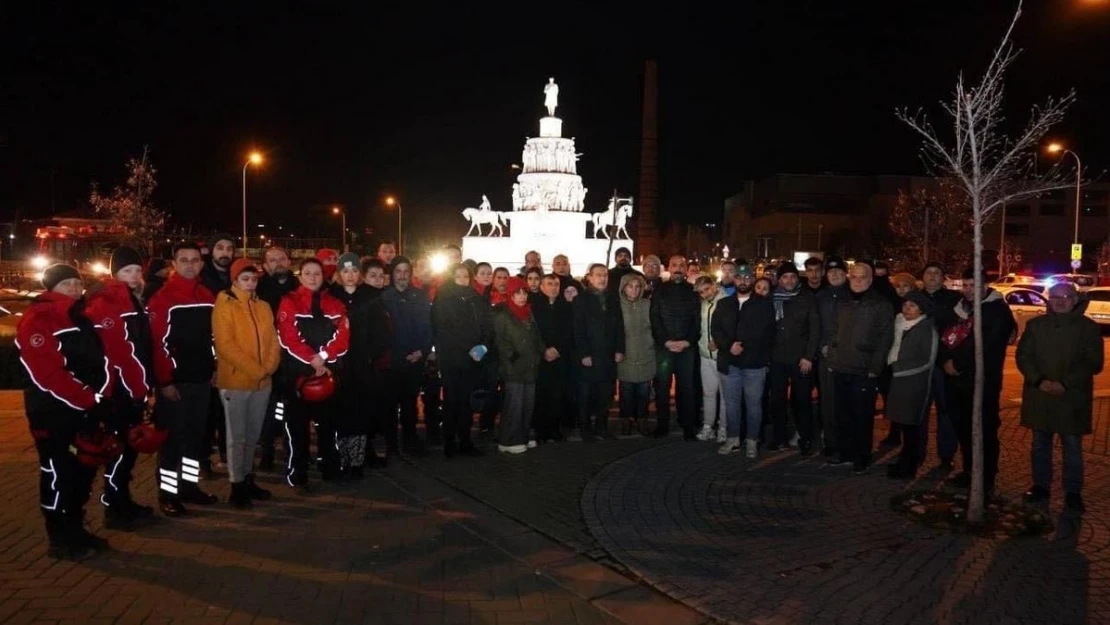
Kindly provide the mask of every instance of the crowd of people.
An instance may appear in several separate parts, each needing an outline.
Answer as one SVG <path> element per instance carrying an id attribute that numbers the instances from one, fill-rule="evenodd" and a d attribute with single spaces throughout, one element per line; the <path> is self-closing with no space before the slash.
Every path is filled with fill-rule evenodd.
<path id="1" fill-rule="evenodd" d="M 930 262 L 918 277 L 895 274 L 882 262 L 847 262 L 832 255 L 763 269 L 741 260 L 721 262 L 717 275 L 705 275 L 682 256 L 645 256 L 638 271 L 627 248 L 616 250 L 614 267 L 593 263 L 580 281 L 571 275 L 569 258 L 556 255 L 548 272 L 538 252 L 528 252 L 519 271 L 464 259 L 458 246 L 448 246 L 449 269 L 440 277 L 397 253 L 393 242 L 383 242 L 373 258 L 325 250 L 293 267 L 285 249 L 269 247 L 260 261 L 235 257 L 234 238 L 220 234 L 205 244 L 178 243 L 167 266 L 144 260 L 136 250 L 119 246 L 111 256 L 111 279 L 87 291 L 78 270 L 59 263 L 44 270 L 43 288 L 18 328 L 17 346 L 27 373 L 26 412 L 40 461 L 40 502 L 53 557 L 73 559 L 107 547 L 84 526 L 84 510 L 98 472 L 102 473 L 105 527 L 130 530 L 155 511 L 134 501 L 130 487 L 137 453 L 157 451 L 158 507 L 168 518 L 185 515 L 187 505 L 213 505 L 218 499 L 201 488 L 201 479 L 211 479 L 214 448 L 231 484 L 230 504 L 247 508 L 272 496 L 255 481 L 256 470 L 274 471 L 277 441 L 283 441 L 285 481 L 291 489 L 307 489 L 312 466 L 324 481 L 358 479 L 396 454 L 423 455 L 436 446 L 450 459 L 484 455 L 472 438 L 476 414 L 480 433 L 495 439 L 499 453 L 518 454 L 576 433 L 583 442 L 611 439 L 610 405 L 617 397 L 620 428 L 655 437 L 668 437 L 674 417 L 687 441 L 716 442 L 719 454 L 822 454 L 827 465 L 864 474 L 872 463 L 877 397 L 891 426 L 880 446 L 901 447 L 886 473 L 892 479 L 913 479 L 925 458 L 931 422 L 942 467 L 956 486 L 969 487 L 976 360 L 972 332 L 978 299 L 982 335 L 984 491 L 992 491 L 999 466 L 999 404 L 1006 347 L 1016 339 L 1014 318 L 997 292 L 965 280 L 962 292 L 945 288 L 945 268 Z M 1033 429 L 1031 502 L 1043 502 L 1050 494 L 1054 435 L 1063 441 L 1066 505 L 1083 510 L 1081 436 L 1090 432 L 1093 378 L 1103 367 L 1102 337 L 1071 284 L 1052 286 L 1049 315 L 1030 321 L 1017 349 L 1017 364 L 1025 379 L 1021 422 Z"/>

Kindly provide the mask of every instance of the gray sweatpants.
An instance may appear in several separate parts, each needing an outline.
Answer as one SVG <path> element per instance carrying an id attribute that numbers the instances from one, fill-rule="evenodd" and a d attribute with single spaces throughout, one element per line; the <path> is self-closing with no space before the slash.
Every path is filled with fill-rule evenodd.
<path id="1" fill-rule="evenodd" d="M 522 445 L 528 443 L 529 431 L 534 412 L 536 384 L 531 384 L 505 382 L 503 386 L 504 394 L 498 441 L 500 445 L 507 446 Z"/>
<path id="2" fill-rule="evenodd" d="M 227 436 L 227 455 L 229 479 L 232 483 L 242 482 L 248 474 L 253 473 L 253 461 L 255 451 L 266 415 L 271 389 L 267 388 L 262 390 L 248 391 L 220 389 L 219 394 L 225 412 Z"/>

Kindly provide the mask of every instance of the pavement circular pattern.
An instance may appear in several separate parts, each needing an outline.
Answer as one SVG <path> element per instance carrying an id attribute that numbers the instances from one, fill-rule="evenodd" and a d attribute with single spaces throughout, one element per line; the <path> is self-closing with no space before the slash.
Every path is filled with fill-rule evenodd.
<path id="1" fill-rule="evenodd" d="M 1106 519 L 1110 507 L 1101 495 L 1110 480 L 1110 466 L 1102 455 L 1086 455 L 1088 512 L 1081 521 L 1072 515 L 1055 514 L 1056 534 L 1047 537 L 1008 539 L 983 538 L 939 532 L 916 524 L 889 510 L 889 499 L 906 485 L 886 479 L 880 464 L 865 476 L 853 476 L 845 469 L 826 468 L 819 458 L 804 459 L 794 453 L 766 455 L 752 462 L 736 454 L 721 458 L 713 445 L 676 442 L 642 451 L 612 463 L 598 473 L 583 492 L 582 513 L 591 532 L 613 558 L 656 588 L 724 623 L 971 623 L 1110 623 L 1110 568 Z M 1017 496 L 1029 480 L 1027 446 L 1004 450 L 1002 493 Z M 936 473 L 912 486 L 929 487 L 940 483 Z M 1003 432 L 1020 440 L 1019 432 Z"/>

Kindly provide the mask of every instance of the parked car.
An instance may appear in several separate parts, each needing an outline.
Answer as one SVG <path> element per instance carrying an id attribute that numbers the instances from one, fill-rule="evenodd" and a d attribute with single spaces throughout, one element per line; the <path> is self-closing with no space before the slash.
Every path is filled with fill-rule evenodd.
<path id="1" fill-rule="evenodd" d="M 1023 287 L 1038 291 L 1043 291 L 1046 286 L 1044 280 L 1035 277 L 1030 275 L 1020 275 L 1011 273 L 997 279 L 991 286 L 996 289 L 1016 287 Z"/>
<path id="2" fill-rule="evenodd" d="M 1079 292 L 1083 293 L 1096 286 L 1096 277 L 1084 274 L 1052 274 L 1045 279 L 1044 284 L 1044 290 L 1047 295 L 1047 289 L 1062 282 L 1070 282 L 1074 284 Z"/>
<path id="3" fill-rule="evenodd" d="M 1086 292 L 1084 296 L 1088 301 L 1085 313 L 1087 317 L 1102 325 L 1110 325 L 1110 287 L 1093 287 Z"/>
<path id="4" fill-rule="evenodd" d="M 1047 313 L 1047 300 L 1043 293 L 1024 287 L 999 287 L 995 288 L 1005 300 L 1014 316 L 1017 326 L 1017 337 L 1021 336 L 1029 320 Z"/>

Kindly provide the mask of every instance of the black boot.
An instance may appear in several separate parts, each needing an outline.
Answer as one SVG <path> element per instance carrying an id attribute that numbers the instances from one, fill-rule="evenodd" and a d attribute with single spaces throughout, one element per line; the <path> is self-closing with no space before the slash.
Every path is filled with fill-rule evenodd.
<path id="1" fill-rule="evenodd" d="M 133 531 L 135 528 L 135 518 L 130 509 L 123 500 L 110 503 L 102 499 L 104 515 L 103 522 L 103 528 L 121 531 Z"/>
<path id="2" fill-rule="evenodd" d="M 191 484 L 181 488 L 180 500 L 185 503 L 189 503 L 199 505 L 211 505 L 217 503 L 218 498 L 214 495 L 201 490 L 199 486 L 195 484 Z"/>
<path id="3" fill-rule="evenodd" d="M 228 499 L 229 503 L 236 508 L 241 509 L 250 509 L 253 505 L 251 499 L 248 493 L 244 482 L 231 482 L 231 492 Z"/>
<path id="4" fill-rule="evenodd" d="M 263 451 L 259 464 L 259 470 L 269 472 L 273 471 L 275 463 L 275 456 L 273 448 Z"/>
<path id="5" fill-rule="evenodd" d="M 246 493 L 250 499 L 263 501 L 270 500 L 272 496 L 271 491 L 259 487 L 256 483 L 254 473 L 246 475 L 243 483 Z"/>
<path id="6" fill-rule="evenodd" d="M 184 516 L 188 512 L 182 504 L 180 500 L 176 498 L 159 499 L 159 507 L 161 511 L 165 516 L 173 518 Z"/>
<path id="7" fill-rule="evenodd" d="M 88 547 L 98 552 L 111 550 L 108 540 L 90 533 L 85 526 L 84 517 L 84 510 L 81 510 L 79 514 L 75 515 L 70 522 L 70 537 L 74 544 L 80 546 Z"/>
<path id="8" fill-rule="evenodd" d="M 61 560 L 79 561 L 95 555 L 96 551 L 91 546 L 82 545 L 75 541 L 65 519 L 60 514 L 56 514 L 54 518 L 46 517 L 46 527 L 49 543 L 47 551 L 48 557 Z"/>

